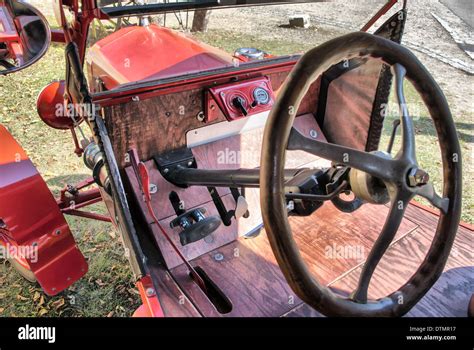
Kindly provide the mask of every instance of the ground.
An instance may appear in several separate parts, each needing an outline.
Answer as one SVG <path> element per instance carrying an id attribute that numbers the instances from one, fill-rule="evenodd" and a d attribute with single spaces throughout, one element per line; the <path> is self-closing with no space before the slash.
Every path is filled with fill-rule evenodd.
<path id="1" fill-rule="evenodd" d="M 68 218 L 69 223 L 79 245 L 89 261 L 90 270 L 86 276 L 66 291 L 53 298 L 45 296 L 37 285 L 32 285 L 18 277 L 8 262 L 0 261 L 0 315 L 5 316 L 128 316 L 138 307 L 139 297 L 134 287 L 133 278 L 113 228 L 108 224 Z M 209 32 L 196 35 L 201 39 L 231 52 L 236 48 L 247 46 L 258 47 L 275 54 L 293 53 L 309 49 L 329 39 L 361 27 L 365 22 L 385 1 L 343 1 L 305 5 L 251 8 L 213 11 L 211 18 Z M 61 45 L 52 45 L 46 57 L 34 66 L 14 75 L 0 78 L 0 123 L 6 126 L 27 151 L 55 195 L 66 182 L 74 183 L 89 176 L 89 172 L 84 166 L 81 159 L 74 155 L 70 135 L 66 132 L 50 129 L 41 122 L 35 111 L 36 98 L 42 87 L 54 79 L 64 78 L 64 54 Z M 472 104 L 473 98 L 473 78 L 468 74 L 423 53 L 415 51 L 445 92 L 455 119 L 463 152 L 464 182 L 463 220 L 474 223 L 474 199 L 472 194 L 474 125 Z M 449 10 L 437 1 L 409 1 L 409 14 L 404 43 L 410 47 L 422 47 L 438 57 L 442 54 L 455 62 L 464 62 L 472 66 L 472 60 L 461 51 L 443 28 L 433 19 L 431 12 L 444 13 Z M 440 184 L 438 148 L 433 127 L 425 111 L 421 109 L 414 112 L 420 161 L 424 167 L 430 170 L 435 181 Z M 290 29 L 285 27 L 288 16 L 300 12 L 309 13 L 313 25 L 307 29 Z M 44 10 L 49 20 L 54 23 L 52 12 L 45 1 L 31 1 Z M 415 104 L 419 102 L 413 90 L 408 86 L 408 99 Z M 94 209 L 97 213 L 105 210 L 98 204 Z M 383 137 L 385 143 L 388 135 L 387 129 Z M 395 118 L 395 113 L 390 113 L 389 120 Z M 173 25 L 172 16 L 167 22 Z"/>

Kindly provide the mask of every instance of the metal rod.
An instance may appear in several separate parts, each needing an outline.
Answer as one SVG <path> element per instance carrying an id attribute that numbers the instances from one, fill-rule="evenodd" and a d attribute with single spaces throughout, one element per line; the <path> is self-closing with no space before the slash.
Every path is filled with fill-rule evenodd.
<path id="1" fill-rule="evenodd" d="M 385 14 L 397 3 L 398 3 L 398 0 L 389 0 L 362 28 L 361 31 L 365 32 L 372 27 L 373 24 Z"/>
<path id="2" fill-rule="evenodd" d="M 167 180 L 175 184 L 182 186 L 201 186 L 212 187 L 259 188 L 260 184 L 260 169 L 245 169 L 223 170 L 209 170 L 179 167 L 165 176 Z M 307 169 L 301 168 L 303 169 L 285 169 L 285 181 L 291 180 L 293 178 L 299 173 Z"/>
<path id="3" fill-rule="evenodd" d="M 85 211 L 66 209 L 68 210 L 63 210 L 61 211 L 63 214 L 80 217 L 89 219 L 94 220 L 108 222 L 112 222 L 111 218 L 108 216 L 90 212 L 83 212 Z"/>

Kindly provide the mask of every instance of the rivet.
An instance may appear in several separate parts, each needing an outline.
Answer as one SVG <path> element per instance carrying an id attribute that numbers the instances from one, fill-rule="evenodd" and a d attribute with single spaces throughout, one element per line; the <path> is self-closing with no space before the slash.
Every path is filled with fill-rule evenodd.
<path id="1" fill-rule="evenodd" d="M 222 261 L 224 258 L 223 254 L 219 253 L 216 253 L 214 256 L 215 261 Z"/>
<path id="2" fill-rule="evenodd" d="M 164 174 L 167 174 L 169 171 L 168 167 L 167 169 L 166 167 L 163 171 Z"/>
<path id="3" fill-rule="evenodd" d="M 54 234 L 57 236 L 59 236 L 61 234 L 61 230 L 57 229 L 59 230 L 56 230 Z"/>
<path id="4" fill-rule="evenodd" d="M 140 101 L 140 97 L 138 96 L 133 96 L 132 99 L 133 102 L 139 102 Z"/>
<path id="5" fill-rule="evenodd" d="M 158 189 L 157 185 L 156 185 L 152 183 L 149 186 L 149 190 L 150 194 L 154 194 L 157 193 Z"/>
<path id="6" fill-rule="evenodd" d="M 316 139 L 317 139 L 318 136 L 318 132 L 316 130 L 312 129 L 311 129 L 309 133 L 311 138 Z"/>
<path id="7" fill-rule="evenodd" d="M 203 122 L 205 119 L 205 115 L 203 111 L 200 111 L 197 115 L 196 117 L 198 121 Z"/>
<path id="8" fill-rule="evenodd" d="M 151 297 L 155 295 L 155 290 L 152 288 L 147 288 L 146 291 L 146 295 L 149 297 Z"/>

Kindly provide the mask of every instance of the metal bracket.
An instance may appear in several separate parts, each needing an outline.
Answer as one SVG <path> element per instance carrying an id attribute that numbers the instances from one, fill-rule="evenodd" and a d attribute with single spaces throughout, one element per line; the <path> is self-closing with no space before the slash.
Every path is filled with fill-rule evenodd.
<path id="1" fill-rule="evenodd" d="M 169 175 L 175 171 L 179 168 L 197 168 L 197 164 L 193 154 L 190 148 L 185 147 L 169 152 L 159 155 L 155 155 L 153 158 L 162 176 L 169 181 Z M 178 186 L 185 188 L 188 186 Z"/>

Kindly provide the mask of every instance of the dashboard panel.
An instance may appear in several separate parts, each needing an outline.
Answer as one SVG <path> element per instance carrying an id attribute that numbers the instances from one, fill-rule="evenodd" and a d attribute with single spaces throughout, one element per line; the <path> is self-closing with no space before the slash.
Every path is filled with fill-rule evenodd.
<path id="1" fill-rule="evenodd" d="M 262 113 L 270 110 L 275 102 L 275 98 L 271 83 L 268 77 L 259 77 L 259 78 L 247 80 L 242 82 L 226 84 L 211 88 L 206 93 L 206 107 L 205 116 L 207 121 L 212 121 L 217 119 L 216 107 L 218 107 L 228 121 L 232 121 L 243 118 Z"/>

